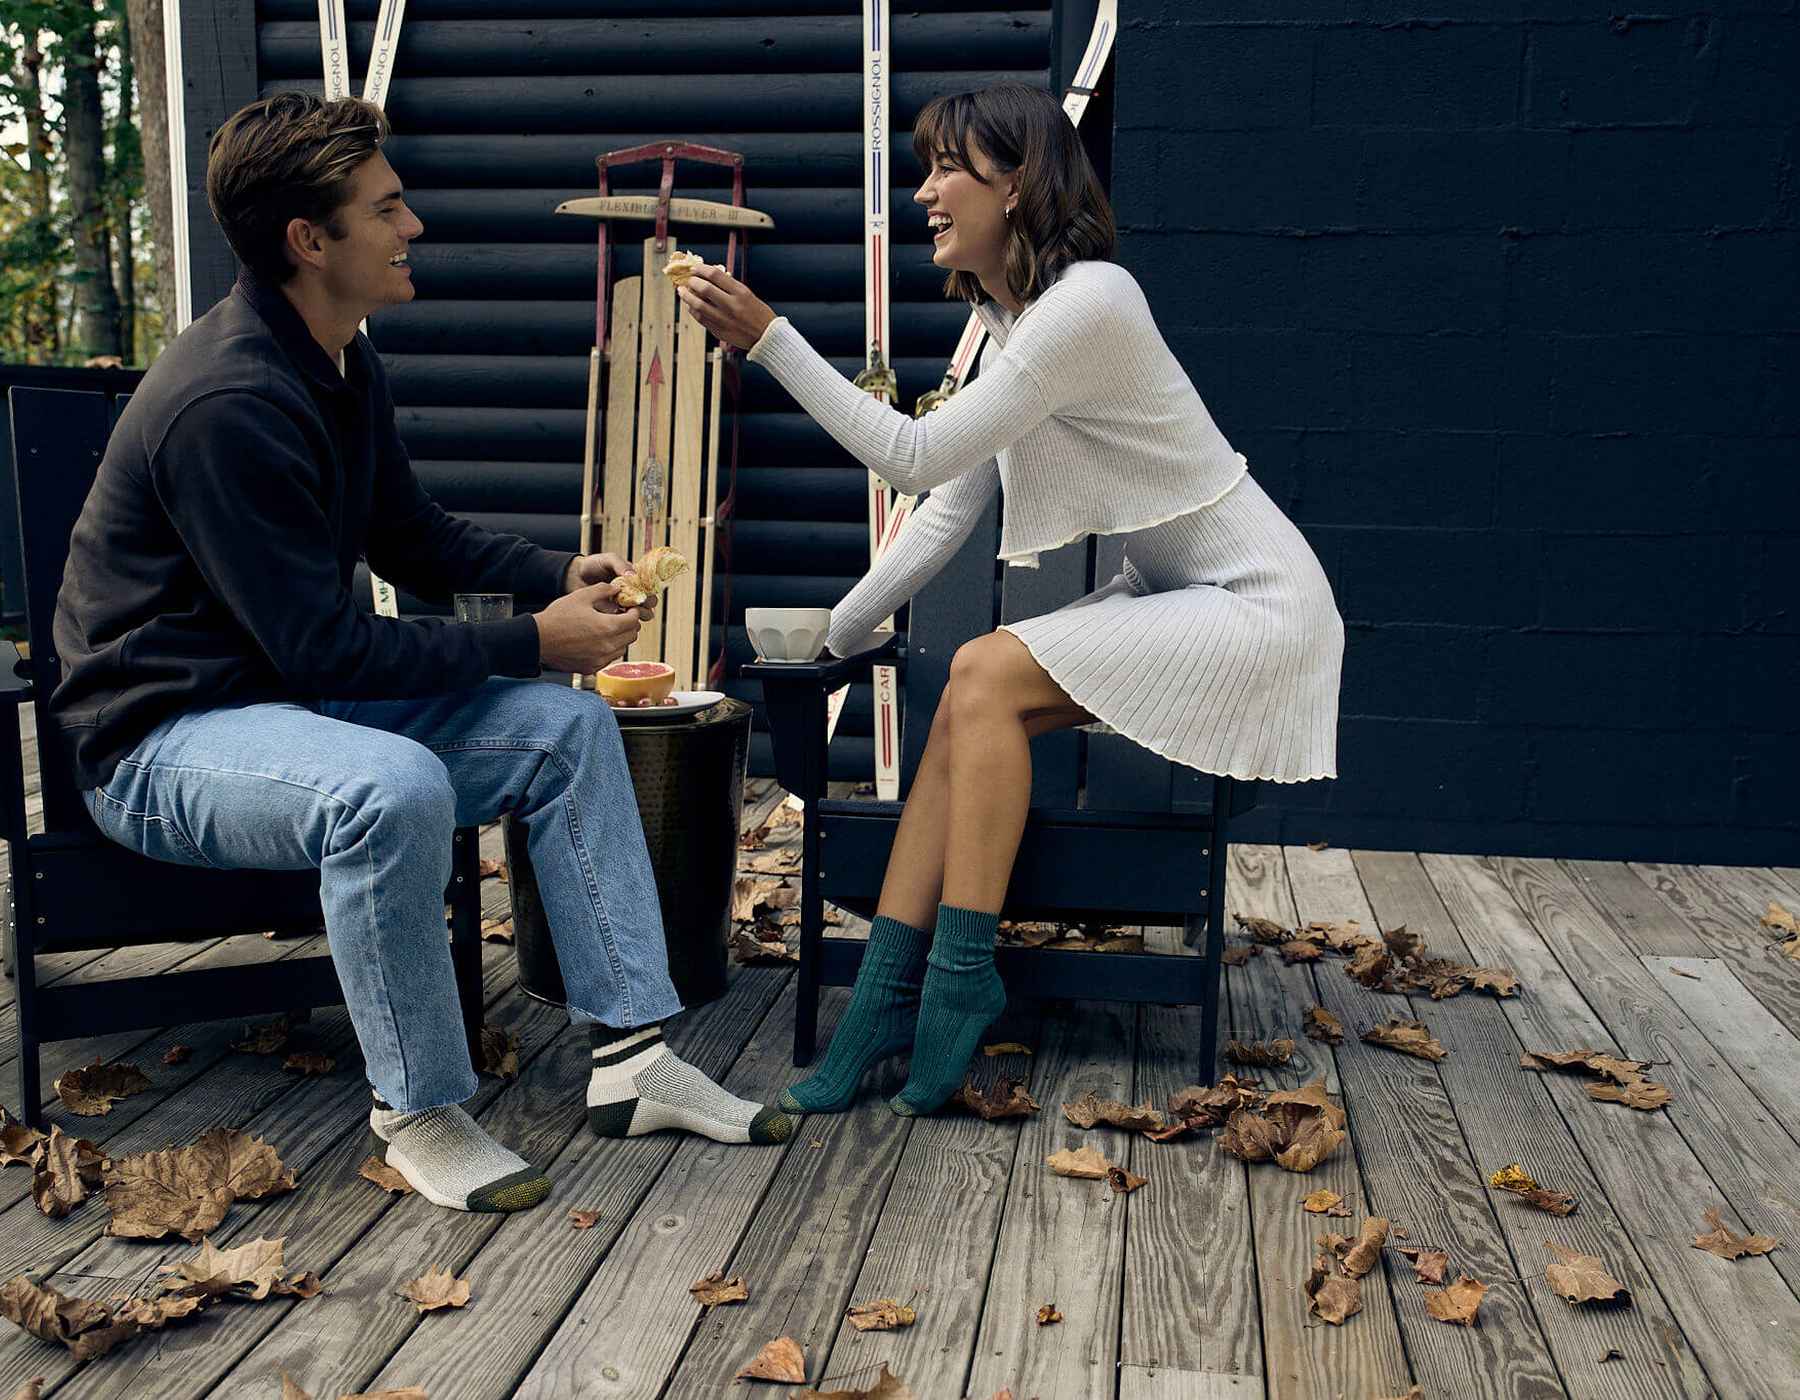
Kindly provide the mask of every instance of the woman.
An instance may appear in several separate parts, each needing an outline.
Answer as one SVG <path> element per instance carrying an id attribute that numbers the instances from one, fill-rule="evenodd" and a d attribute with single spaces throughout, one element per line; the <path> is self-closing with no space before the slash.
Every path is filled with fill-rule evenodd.
<path id="1" fill-rule="evenodd" d="M 1011 84 L 932 101 L 914 128 L 914 148 L 928 175 L 914 198 L 926 208 L 949 296 L 970 300 L 992 334 L 978 379 L 919 421 L 856 390 L 775 313 L 720 267 L 704 266 L 679 293 L 691 313 L 721 340 L 748 350 L 843 447 L 904 494 L 932 491 L 887 554 L 834 610 L 827 646 L 841 658 L 869 647 L 874 629 L 931 578 L 966 539 L 996 490 L 1005 487 L 1000 559 L 1035 568 L 1038 554 L 1095 533 L 1124 536 L 1125 570 L 1099 591 L 1051 614 L 1009 624 L 960 648 L 905 807 L 852 1001 L 819 1068 L 780 1097 L 789 1111 L 843 1111 L 872 1062 L 912 1046 L 910 1077 L 891 1107 L 903 1116 L 933 1111 L 957 1089 L 983 1033 L 1006 1004 L 993 956 L 998 917 L 1029 807 L 1031 736 L 1100 722 L 1173 761 L 1211 773 L 1289 783 L 1333 776 L 1343 630 L 1329 583 L 1305 540 L 1248 474 L 1157 331 L 1139 286 L 1113 262 L 1113 215 L 1074 130 L 1048 92 Z"/>

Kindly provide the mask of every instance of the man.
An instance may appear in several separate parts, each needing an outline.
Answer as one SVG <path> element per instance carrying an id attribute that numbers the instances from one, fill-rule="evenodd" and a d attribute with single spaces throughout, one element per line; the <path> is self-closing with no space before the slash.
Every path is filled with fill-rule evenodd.
<path id="1" fill-rule="evenodd" d="M 621 610 L 612 600 L 623 559 L 557 554 L 448 516 L 420 488 L 400 440 L 383 366 L 357 325 L 374 309 L 414 298 L 406 249 L 423 231 L 380 147 L 389 127 L 378 107 L 284 93 L 249 105 L 222 125 L 209 147 L 208 202 L 243 267 L 234 291 L 169 345 L 121 416 L 73 536 L 53 634 L 66 671 L 52 703 L 96 824 L 108 837 L 154 858 L 219 868 L 319 868 L 327 935 L 375 1095 L 370 1121 L 374 1150 L 435 1204 L 477 1212 L 524 1209 L 545 1198 L 549 1179 L 488 1136 L 459 1105 L 477 1089 L 464 1037 L 441 909 L 454 829 L 510 814 L 525 823 L 574 1022 L 588 1026 L 594 1055 L 586 1102 L 592 1130 L 612 1138 L 677 1126 L 727 1142 L 782 1142 L 793 1130 L 784 1114 L 731 1096 L 664 1046 L 659 1024 L 681 1008 L 670 980 L 653 877 L 614 715 L 596 696 L 534 681 L 541 669 L 592 672 L 624 655 L 649 609 Z M 511 592 L 542 610 L 500 621 L 455 625 L 374 617 L 356 607 L 351 587 L 359 555 L 379 574 L 428 597 L 460 590 Z"/>

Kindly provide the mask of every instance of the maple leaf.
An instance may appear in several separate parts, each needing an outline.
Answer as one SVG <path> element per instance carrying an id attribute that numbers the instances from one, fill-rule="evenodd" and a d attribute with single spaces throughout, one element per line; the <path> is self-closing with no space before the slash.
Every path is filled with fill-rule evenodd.
<path id="1" fill-rule="evenodd" d="M 741 1379 L 758 1379 L 789 1383 L 800 1383 L 805 1381 L 805 1365 L 804 1354 L 798 1343 L 789 1337 L 783 1336 L 765 1344 L 751 1362 L 736 1375 Z"/>
<path id="2" fill-rule="evenodd" d="M 1344 1198 L 1338 1193 L 1326 1188 L 1321 1188 L 1307 1195 L 1302 1202 L 1303 1210 L 1309 1213 L 1337 1217 L 1348 1217 L 1351 1213 L 1344 1205 Z"/>
<path id="3" fill-rule="evenodd" d="M 899 1377 L 893 1374 L 883 1361 L 875 1384 L 868 1389 L 846 1390 L 823 1392 L 809 1388 L 795 1393 L 795 1400 L 915 1400 L 914 1394 Z"/>
<path id="4" fill-rule="evenodd" d="M 1022 1081 L 1002 1074 L 988 1091 L 984 1092 L 975 1085 L 972 1078 L 966 1080 L 949 1101 L 988 1121 L 1032 1115 L 1040 1110 L 1039 1102 L 1026 1090 Z"/>
<path id="5" fill-rule="evenodd" d="M 465 1307 L 470 1300 L 471 1292 L 467 1279 L 457 1280 L 448 1269 L 433 1267 L 423 1275 L 408 1282 L 395 1292 L 399 1295 L 413 1301 L 421 1314 L 438 1309 Z"/>
<path id="6" fill-rule="evenodd" d="M 1047 1303 L 1040 1306 L 1037 1313 L 1037 1322 L 1039 1326 L 1046 1326 L 1060 1323 L 1064 1320 L 1064 1316 L 1053 1303 Z"/>
<path id="7" fill-rule="evenodd" d="M 287 1013 L 255 1026 L 245 1025 L 243 1029 L 243 1038 L 233 1042 L 231 1048 L 240 1052 L 268 1055 L 276 1054 L 286 1048 L 293 1023 Z"/>
<path id="8" fill-rule="evenodd" d="M 1446 1323 L 1458 1323 L 1471 1328 L 1475 1325 L 1477 1312 L 1487 1289 L 1486 1285 L 1463 1274 L 1454 1285 L 1426 1294 L 1425 1305 L 1431 1316 Z"/>
<path id="9" fill-rule="evenodd" d="M 1165 1117 L 1148 1102 L 1138 1106 L 1127 1105 L 1118 1100 L 1099 1098 L 1091 1089 L 1071 1103 L 1064 1103 L 1061 1108 L 1066 1119 L 1079 1128 L 1090 1129 L 1101 1123 L 1131 1131 L 1152 1131 L 1165 1127 Z"/>
<path id="10" fill-rule="evenodd" d="M 1106 1179 L 1111 1189 L 1117 1194 L 1128 1194 L 1147 1184 L 1147 1178 L 1137 1176 L 1121 1166 L 1112 1165 L 1107 1168 Z"/>
<path id="11" fill-rule="evenodd" d="M 1285 963 L 1294 964 L 1315 962 L 1322 958 L 1323 952 L 1317 945 L 1308 941 L 1295 940 L 1278 945 L 1277 951 Z"/>
<path id="12" fill-rule="evenodd" d="M 1388 930 L 1382 931 L 1381 938 L 1386 947 L 1396 958 L 1404 960 L 1420 955 L 1423 950 L 1423 943 L 1420 936 L 1409 932 L 1406 925 L 1400 925 Z"/>
<path id="13" fill-rule="evenodd" d="M 516 1079 L 519 1073 L 519 1038 L 511 1028 L 483 1024 L 480 1034 L 480 1070 L 508 1081 Z"/>
<path id="14" fill-rule="evenodd" d="M 1546 1267 L 1546 1279 L 1552 1289 L 1572 1303 L 1603 1302 L 1629 1302 L 1629 1296 L 1623 1285 L 1606 1273 L 1600 1259 L 1583 1254 L 1548 1240 L 1546 1244 L 1558 1260 Z"/>
<path id="15" fill-rule="evenodd" d="M 192 1047 L 185 1044 L 174 1044 L 164 1054 L 161 1061 L 167 1066 L 177 1066 L 185 1062 L 191 1057 Z"/>
<path id="16" fill-rule="evenodd" d="M 231 1294 L 258 1301 L 267 1298 L 272 1291 L 287 1292 L 283 1259 L 285 1238 L 259 1238 L 236 1248 L 220 1250 L 207 1238 L 203 1238 L 200 1252 L 193 1257 L 162 1266 L 164 1291 L 186 1297 L 212 1299 Z"/>
<path id="17" fill-rule="evenodd" d="M 574 1230 L 587 1230 L 597 1224 L 602 1217 L 602 1213 L 594 1210 L 571 1208 L 568 1214 L 569 1223 Z"/>
<path id="18" fill-rule="evenodd" d="M 1340 1020 L 1330 1011 L 1320 1006 L 1314 1006 L 1306 1012 L 1303 1024 L 1303 1031 L 1307 1038 L 1328 1045 L 1337 1045 L 1342 1043 L 1344 1036 L 1344 1028 Z"/>
<path id="19" fill-rule="evenodd" d="M 1422 1022 L 1391 1016 L 1387 1021 L 1364 1032 L 1361 1037 L 1363 1041 L 1435 1062 L 1443 1059 L 1447 1053 Z"/>
<path id="20" fill-rule="evenodd" d="M 53 1125 L 50 1136 L 37 1146 L 31 1191 L 35 1203 L 43 1214 L 53 1219 L 62 1219 L 86 1200 L 90 1192 L 101 1187 L 108 1160 L 90 1140 L 66 1136 L 58 1126 Z"/>
<path id="21" fill-rule="evenodd" d="M 1098 1180 L 1106 1177 L 1109 1167 L 1104 1157 L 1094 1147 L 1084 1146 L 1077 1149 L 1064 1149 L 1046 1156 L 1045 1162 L 1057 1175 Z"/>
<path id="22" fill-rule="evenodd" d="M 399 1195 L 414 1194 L 414 1189 L 401 1173 L 374 1155 L 370 1155 L 359 1165 L 358 1175 L 385 1189 Z"/>
<path id="23" fill-rule="evenodd" d="M 748 1289 L 744 1279 L 740 1276 L 725 1277 L 722 1271 L 717 1271 L 691 1284 L 689 1290 L 699 1304 L 709 1309 L 718 1305 L 747 1301 Z"/>
<path id="24" fill-rule="evenodd" d="M 1476 967 L 1469 972 L 1470 982 L 1476 990 L 1492 992 L 1496 997 L 1505 998 L 1519 995 L 1519 986 L 1517 976 L 1511 969 Z"/>
<path id="25" fill-rule="evenodd" d="M 1725 1223 L 1719 1208 L 1709 1208 L 1704 1215 L 1705 1223 L 1712 1227 L 1709 1233 L 1695 1236 L 1694 1247 L 1713 1254 L 1720 1258 L 1733 1261 L 1743 1257 L 1765 1255 L 1780 1245 L 1781 1241 L 1771 1236 L 1756 1234 L 1744 1236 L 1735 1234 Z"/>
<path id="26" fill-rule="evenodd" d="M 106 1064 L 96 1061 L 83 1068 L 67 1071 L 53 1082 L 52 1089 L 71 1112 L 84 1116 L 100 1116 L 109 1112 L 113 1103 L 149 1089 L 152 1083 L 141 1069 L 131 1064 Z"/>
<path id="27" fill-rule="evenodd" d="M 329 1074 L 335 1067 L 336 1062 L 333 1057 L 314 1051 L 305 1051 L 288 1054 L 283 1065 L 283 1069 L 306 1077 Z"/>
<path id="28" fill-rule="evenodd" d="M 497 915 L 482 918 L 480 929 L 481 940 L 507 943 L 514 943 L 516 936 L 516 932 L 511 915 Z"/>
<path id="29" fill-rule="evenodd" d="M 1375 941 L 1365 934 L 1358 919 L 1339 921 L 1309 921 L 1296 933 L 1296 937 L 1317 943 L 1337 953 L 1347 955 L 1354 953 L 1359 948 Z"/>
<path id="30" fill-rule="evenodd" d="M 990 1057 L 995 1057 L 1008 1054 L 1034 1055 L 1034 1051 L 1029 1047 L 1017 1042 L 1003 1042 L 983 1046 L 983 1055 Z"/>
<path id="31" fill-rule="evenodd" d="M 1415 1270 L 1417 1280 L 1422 1283 L 1436 1285 L 1443 1283 L 1448 1264 L 1448 1255 L 1442 1251 L 1410 1247 L 1400 1247 L 1398 1252 L 1409 1259 Z"/>
<path id="32" fill-rule="evenodd" d="M 1308 1299 L 1308 1310 L 1330 1324 L 1339 1326 L 1362 1309 L 1361 1285 L 1358 1280 L 1346 1277 L 1334 1267 L 1331 1255 L 1321 1254 L 1316 1257 L 1311 1273 L 1302 1287 Z"/>
<path id="33" fill-rule="evenodd" d="M 1225 1058 L 1236 1064 L 1259 1067 L 1273 1067 L 1285 1064 L 1291 1059 L 1296 1044 L 1291 1038 L 1278 1038 L 1266 1041 L 1241 1042 L 1235 1039 L 1228 1040 L 1225 1049 Z"/>
<path id="34" fill-rule="evenodd" d="M 234 1129 L 211 1129 L 189 1146 L 130 1156 L 114 1162 L 106 1172 L 106 1202 L 113 1215 L 105 1232 L 116 1237 L 159 1239 L 173 1233 L 195 1242 L 219 1223 L 235 1199 L 257 1199 L 295 1189 L 295 1178 L 268 1143 Z"/>
<path id="35" fill-rule="evenodd" d="M 1615 1057 L 1590 1048 L 1564 1052 L 1524 1052 L 1521 1057 L 1521 1068 L 1540 1071 L 1550 1069 L 1579 1070 L 1611 1082 L 1587 1085 L 1587 1093 L 1592 1099 L 1624 1103 L 1633 1108 L 1649 1111 L 1659 1108 L 1672 1101 L 1672 1093 L 1663 1085 L 1642 1077 L 1649 1063 Z"/>
<path id="36" fill-rule="evenodd" d="M 158 1330 L 170 1323 L 190 1316 L 204 1308 L 207 1299 L 195 1296 L 148 1299 L 132 1297 L 122 1301 L 115 1315 L 115 1320 L 128 1322 L 142 1330 Z"/>
<path id="37" fill-rule="evenodd" d="M 1379 1217 L 1369 1217 L 1363 1222 L 1358 1235 L 1340 1254 L 1341 1267 L 1348 1277 L 1360 1278 L 1369 1273 L 1378 1263 L 1389 1232 L 1389 1220 Z"/>
<path id="38" fill-rule="evenodd" d="M 845 1315 L 856 1332 L 888 1331 L 911 1326 L 916 1322 L 916 1311 L 892 1298 L 883 1298 L 850 1306 Z"/>
<path id="39" fill-rule="evenodd" d="M 1267 945 L 1278 946 L 1291 940 L 1292 934 L 1280 924 L 1268 919 L 1254 916 L 1247 917 L 1234 912 L 1232 916 L 1242 930 L 1249 934 L 1256 942 Z"/>
<path id="40" fill-rule="evenodd" d="M 1224 966 L 1239 967 L 1246 965 L 1251 958 L 1261 954 L 1261 946 L 1253 944 L 1239 944 L 1226 948 L 1221 955 L 1221 961 Z"/>

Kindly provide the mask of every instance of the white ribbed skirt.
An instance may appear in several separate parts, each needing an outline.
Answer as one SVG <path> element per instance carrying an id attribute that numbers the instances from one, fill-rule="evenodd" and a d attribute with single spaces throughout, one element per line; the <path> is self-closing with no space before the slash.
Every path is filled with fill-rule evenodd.
<path id="1" fill-rule="evenodd" d="M 1126 571 L 1105 587 L 1055 612 L 1005 625 L 1068 695 L 1113 730 L 1172 761 L 1212 774 L 1292 783 L 1336 777 L 1336 744 L 1344 630 L 1329 581 L 1305 538 L 1247 472 L 1218 502 L 1177 519 L 1125 535 Z"/>

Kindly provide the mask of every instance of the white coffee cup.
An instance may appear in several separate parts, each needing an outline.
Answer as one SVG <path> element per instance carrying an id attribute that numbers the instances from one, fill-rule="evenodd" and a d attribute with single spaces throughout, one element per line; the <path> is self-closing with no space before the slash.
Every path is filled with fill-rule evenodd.
<path id="1" fill-rule="evenodd" d="M 808 662 L 817 659 L 823 650 L 832 612 L 825 608 L 748 608 L 745 613 L 746 629 L 752 646 L 759 660 L 771 662 Z"/>

